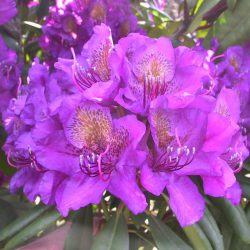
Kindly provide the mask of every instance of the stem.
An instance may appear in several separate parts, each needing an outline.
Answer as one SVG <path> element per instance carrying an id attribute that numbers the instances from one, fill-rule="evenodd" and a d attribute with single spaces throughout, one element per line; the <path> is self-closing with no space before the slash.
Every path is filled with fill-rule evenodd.
<path id="1" fill-rule="evenodd" d="M 135 234 L 144 241 L 148 243 L 152 246 L 155 247 L 155 245 L 149 240 L 137 231 L 135 230 L 129 230 L 129 233 L 134 233 Z"/>
<path id="2" fill-rule="evenodd" d="M 107 222 L 110 218 L 110 217 L 107 206 L 106 205 L 104 198 L 102 198 L 101 202 L 101 206 L 103 210 L 104 216 Z"/>

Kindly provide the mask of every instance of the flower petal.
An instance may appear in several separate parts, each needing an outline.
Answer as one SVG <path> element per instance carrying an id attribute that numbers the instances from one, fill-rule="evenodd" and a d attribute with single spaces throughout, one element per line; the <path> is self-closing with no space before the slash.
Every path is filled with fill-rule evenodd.
<path id="1" fill-rule="evenodd" d="M 169 193 L 169 203 L 171 208 L 175 214 L 181 226 L 184 227 L 192 224 L 200 220 L 204 213 L 205 207 L 205 203 L 203 198 L 199 192 L 195 184 L 187 177 L 177 177 L 172 183 L 166 186 Z"/>

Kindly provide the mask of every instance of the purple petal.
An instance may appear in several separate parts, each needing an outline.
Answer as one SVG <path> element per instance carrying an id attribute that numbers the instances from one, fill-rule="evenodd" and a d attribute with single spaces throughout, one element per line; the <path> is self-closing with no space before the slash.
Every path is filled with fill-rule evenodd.
<path id="1" fill-rule="evenodd" d="M 136 182 L 136 173 L 135 168 L 129 167 L 127 167 L 125 171 L 121 172 L 119 171 L 115 172 L 112 176 L 112 178 L 108 187 L 108 191 L 114 195 L 122 200 L 134 214 L 137 214 L 143 212 L 147 206 L 146 198 L 138 186 Z"/>
<path id="2" fill-rule="evenodd" d="M 58 187 L 56 194 L 56 202 L 58 209 L 63 216 L 67 216 L 71 209 L 76 210 L 89 204 L 96 204 L 100 202 L 103 193 L 109 182 L 104 182 L 98 177 L 89 177 L 81 173 L 79 173 L 65 179 Z"/>
<path id="3" fill-rule="evenodd" d="M 142 168 L 141 173 L 141 183 L 146 190 L 157 196 L 159 196 L 163 191 L 169 181 L 169 174 L 158 172 L 153 172 L 151 168 L 149 167 L 147 163 L 145 163 Z"/>
<path id="4" fill-rule="evenodd" d="M 221 197 L 225 196 L 226 190 L 232 186 L 236 181 L 233 170 L 229 167 L 225 161 L 223 160 L 218 159 L 217 162 L 218 166 L 220 167 L 222 172 L 221 176 L 202 176 L 203 182 L 204 192 L 208 195 L 216 197 Z"/>
<path id="5" fill-rule="evenodd" d="M 184 227 L 193 224 L 201 219 L 204 213 L 205 207 L 205 203 L 203 198 L 200 194 L 195 184 L 187 177 L 177 177 L 171 184 L 167 185 L 167 189 L 169 193 L 169 203 L 171 208 L 175 214 L 181 226 Z"/>

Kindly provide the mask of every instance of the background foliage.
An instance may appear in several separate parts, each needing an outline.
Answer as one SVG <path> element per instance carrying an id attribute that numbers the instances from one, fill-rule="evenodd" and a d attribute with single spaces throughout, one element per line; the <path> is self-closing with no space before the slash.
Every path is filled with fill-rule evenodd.
<path id="1" fill-rule="evenodd" d="M 64 245 L 65 249 L 119 250 L 152 249 L 188 250 L 192 249 L 201 250 L 235 250 L 239 249 L 243 250 L 250 249 L 250 164 L 246 163 L 243 171 L 236 175 L 243 190 L 243 197 L 240 206 L 235 207 L 225 200 L 205 197 L 207 209 L 203 219 L 198 223 L 188 227 L 181 228 L 168 206 L 168 197 L 164 194 L 156 200 L 148 192 L 147 196 L 150 201 L 150 207 L 145 213 L 135 216 L 128 211 L 125 206 L 107 192 L 101 204 L 86 207 L 76 212 L 72 213 L 66 218 L 61 218 L 55 209 L 41 205 L 38 198 L 35 204 L 28 203 L 21 193 L 15 194 L 9 194 L 7 185 L 0 189 L 0 248 L 9 249 L 15 249 L 69 224 Z M 165 9 L 160 9 L 157 0 L 151 0 L 139 1 L 133 0 L 133 7 L 141 25 L 151 37 L 169 36 L 176 46 L 182 44 L 191 47 L 198 38 L 203 38 L 203 44 L 208 47 L 212 37 L 217 37 L 220 43 L 220 50 L 224 50 L 229 46 L 235 44 L 244 44 L 250 40 L 250 21 L 249 17 L 250 5 L 250 0 L 184 0 L 168 1 Z M 19 15 L 11 22 L 0 28 L 0 32 L 9 46 L 18 52 L 19 60 L 25 65 L 21 78 L 26 82 L 27 72 L 34 57 L 38 56 L 42 61 L 45 55 L 39 46 L 38 38 L 41 34 L 41 28 L 44 18 L 48 14 L 49 6 L 54 4 L 51 0 L 41 0 L 37 6 L 28 9 L 25 0 L 18 0 Z M 1 150 L 0 159 L 0 168 L 9 178 L 13 173 L 14 169 L 7 165 L 3 152 Z M 1 127 L 0 134 L 0 143 L 3 144 L 5 137 L 4 131 Z M 201 181 L 195 177 L 196 184 L 201 186 Z"/>

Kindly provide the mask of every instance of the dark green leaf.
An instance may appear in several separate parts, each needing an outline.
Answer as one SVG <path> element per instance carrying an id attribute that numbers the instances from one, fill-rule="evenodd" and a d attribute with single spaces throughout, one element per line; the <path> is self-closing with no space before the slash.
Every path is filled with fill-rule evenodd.
<path id="1" fill-rule="evenodd" d="M 83 208 L 76 212 L 75 213 L 72 224 L 71 229 L 69 232 L 69 234 L 65 243 L 64 250 L 73 250 L 71 249 L 78 250 L 89 250 L 91 246 L 92 242 L 92 228 L 93 220 L 92 207 L 90 204 L 90 206 Z"/>
<path id="2" fill-rule="evenodd" d="M 116 249 L 123 250 L 128 250 L 129 248 L 129 241 L 127 225 L 122 213 L 117 212 L 116 215 L 111 218 L 100 233 L 97 235 L 91 248 L 91 250 L 118 250 Z"/>
<path id="3" fill-rule="evenodd" d="M 242 241 L 246 243 L 250 243 L 250 226 L 247 220 L 246 213 L 245 215 L 244 211 L 241 206 L 235 206 L 231 204 L 228 200 L 224 199 L 220 198 L 222 199 L 213 199 L 213 201 L 221 210 L 223 214 L 227 219 L 228 223 L 231 225 L 232 229 L 235 233 Z"/>
<path id="4" fill-rule="evenodd" d="M 41 0 L 39 6 L 37 10 L 37 15 L 38 19 L 41 19 L 48 14 L 49 8 L 49 0 Z"/>
<path id="5" fill-rule="evenodd" d="M 188 245 L 180 238 L 166 225 L 158 218 L 153 216 L 149 217 L 149 223 L 151 232 L 154 239 L 159 250 L 164 250 L 168 249 L 175 250 L 191 250 L 192 248 Z"/>
<path id="6" fill-rule="evenodd" d="M 211 243 L 213 247 L 213 249 L 218 250 L 224 249 L 223 239 L 220 231 L 217 225 L 215 220 L 209 210 L 207 209 L 202 219 L 198 223 L 201 228 Z"/>
<path id="7" fill-rule="evenodd" d="M 17 215 L 15 210 L 12 205 L 8 202 L 4 200 L 0 199 L 0 233 L 1 233 L 3 228 L 14 220 L 16 219 Z"/>
<path id="8" fill-rule="evenodd" d="M 129 236 L 129 250 L 138 250 L 138 249 L 140 245 L 140 241 L 141 241 L 139 237 L 135 234 L 134 233 L 130 233 Z"/>
<path id="9" fill-rule="evenodd" d="M 20 217 L 13 221 L 0 231 L 0 241 L 4 241 L 9 238 L 13 236 L 15 234 L 33 221 L 43 213 L 47 210 L 49 209 L 49 207 L 43 206 L 36 206 L 31 210 L 27 211 L 27 212 L 25 215 L 21 216 Z"/>
<path id="10" fill-rule="evenodd" d="M 187 32 L 190 33 L 194 31 L 194 30 L 198 28 L 203 18 L 204 14 L 210 10 L 217 4 L 221 1 L 219 0 L 211 0 L 207 1 L 203 1 L 194 17 L 194 18 L 189 27 Z"/>
<path id="11" fill-rule="evenodd" d="M 241 241 L 241 239 L 235 234 L 234 234 L 231 240 L 231 242 L 229 250 L 248 250 L 250 249 L 250 245 L 247 244 Z"/>
<path id="12" fill-rule="evenodd" d="M 238 0 L 227 0 L 227 5 L 230 10 L 233 10 L 235 8 L 237 1 Z"/>
<path id="13" fill-rule="evenodd" d="M 250 1 L 248 0 L 240 0 L 235 7 L 234 10 L 228 10 L 223 13 L 219 18 L 213 28 L 213 35 L 218 38 L 221 44 L 222 49 L 224 49 L 231 45 L 238 44 L 242 44 L 250 40 L 249 34 L 250 32 L 250 22 L 249 15 L 250 5 Z"/>
<path id="14" fill-rule="evenodd" d="M 202 230 L 198 224 L 194 224 L 187 227 L 184 227 L 183 229 L 185 233 L 191 242 L 195 250 L 213 250 L 213 249 L 208 239 L 205 234 Z"/>
<path id="15" fill-rule="evenodd" d="M 7 242 L 4 249 L 7 250 L 14 249 L 19 246 L 22 245 L 34 237 L 37 237 L 38 233 L 47 229 L 54 225 L 55 225 L 55 221 L 60 217 L 60 214 L 56 211 L 52 210 L 54 211 L 49 211 L 43 214 L 17 234 Z"/>

